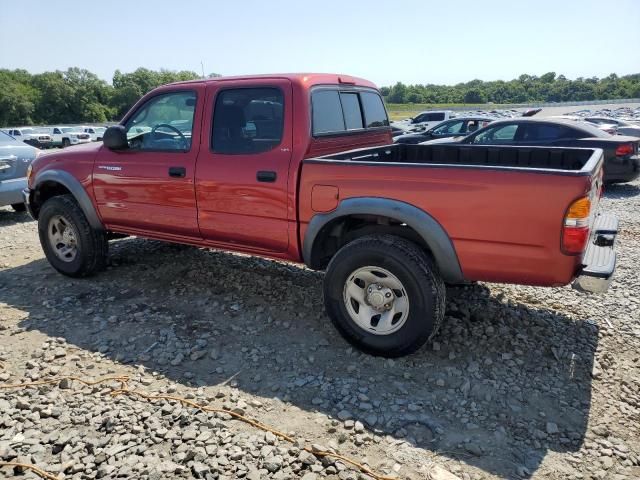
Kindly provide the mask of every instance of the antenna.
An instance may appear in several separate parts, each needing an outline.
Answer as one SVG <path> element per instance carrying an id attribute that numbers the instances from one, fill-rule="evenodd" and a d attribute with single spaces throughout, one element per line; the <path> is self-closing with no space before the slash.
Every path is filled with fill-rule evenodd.
<path id="1" fill-rule="evenodd" d="M 204 68 L 203 61 L 201 60 L 202 76 L 203 80 L 205 77 Z"/>

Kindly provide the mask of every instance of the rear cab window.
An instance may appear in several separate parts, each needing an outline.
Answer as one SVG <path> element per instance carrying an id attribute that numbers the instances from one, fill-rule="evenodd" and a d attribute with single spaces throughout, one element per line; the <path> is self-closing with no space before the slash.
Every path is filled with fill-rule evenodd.
<path id="1" fill-rule="evenodd" d="M 388 116 L 380 95 L 376 91 L 365 89 L 343 89 L 337 87 L 322 87 L 314 89 L 311 94 L 312 124 L 313 136 L 337 135 L 360 132 L 365 132 L 369 130 L 389 127 Z"/>

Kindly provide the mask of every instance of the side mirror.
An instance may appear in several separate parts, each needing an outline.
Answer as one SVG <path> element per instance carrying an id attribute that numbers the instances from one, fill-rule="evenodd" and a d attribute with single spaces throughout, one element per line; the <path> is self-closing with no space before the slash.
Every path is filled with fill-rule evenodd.
<path id="1" fill-rule="evenodd" d="M 108 148 L 112 150 L 123 150 L 129 147 L 125 128 L 122 125 L 110 126 L 104 133 L 103 138 L 103 144 Z"/>

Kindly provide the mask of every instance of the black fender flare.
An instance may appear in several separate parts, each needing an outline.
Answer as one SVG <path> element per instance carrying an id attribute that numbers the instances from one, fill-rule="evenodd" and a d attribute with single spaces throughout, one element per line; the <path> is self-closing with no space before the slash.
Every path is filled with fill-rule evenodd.
<path id="1" fill-rule="evenodd" d="M 336 209 L 328 213 L 314 215 L 308 225 L 303 242 L 303 257 L 305 264 L 310 265 L 314 243 L 322 228 L 335 219 L 352 215 L 377 215 L 392 218 L 405 224 L 419 234 L 431 251 L 435 261 L 444 280 L 449 283 L 461 283 L 465 281 L 454 246 L 450 238 L 439 222 L 426 212 L 408 203 L 392 199 L 376 197 L 357 197 L 342 200 Z"/>
<path id="2" fill-rule="evenodd" d="M 104 230 L 104 227 L 98 215 L 94 205 L 86 191 L 79 180 L 66 171 L 53 169 L 43 171 L 36 176 L 34 183 L 33 192 L 37 191 L 40 185 L 45 182 L 54 182 L 64 186 L 72 194 L 82 210 L 92 228 L 99 230 Z"/>

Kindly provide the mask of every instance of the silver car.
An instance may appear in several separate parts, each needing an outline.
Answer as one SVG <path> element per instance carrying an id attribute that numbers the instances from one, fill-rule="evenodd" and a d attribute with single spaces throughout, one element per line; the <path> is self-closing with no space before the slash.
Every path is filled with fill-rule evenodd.
<path id="1" fill-rule="evenodd" d="M 5 133 L 0 130 L 0 206 L 11 205 L 15 211 L 24 211 L 25 207 L 22 196 L 22 190 L 27 187 L 27 170 L 32 161 L 38 156 L 39 150 L 20 141 Z"/>
<path id="2" fill-rule="evenodd" d="M 604 117 L 596 116 L 589 116 L 582 119 L 597 126 L 606 125 L 612 125 L 616 129 L 616 133 L 623 135 L 640 137 L 640 125 L 634 124 L 619 118 Z"/>

